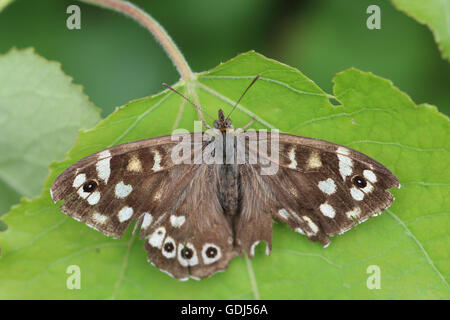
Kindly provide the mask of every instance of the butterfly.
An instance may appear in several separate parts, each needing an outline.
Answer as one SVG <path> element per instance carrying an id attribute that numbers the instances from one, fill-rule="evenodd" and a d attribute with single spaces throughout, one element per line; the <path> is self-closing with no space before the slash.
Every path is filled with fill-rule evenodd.
<path id="1" fill-rule="evenodd" d="M 175 150 L 181 146 L 171 135 L 126 143 L 97 152 L 82 159 L 65 170 L 52 184 L 50 191 L 54 203 L 64 199 L 61 211 L 111 237 L 120 238 L 132 222 L 136 221 L 135 230 L 140 229 L 140 237 L 145 239 L 148 260 L 159 269 L 180 280 L 201 279 L 225 270 L 235 256 L 245 254 L 253 259 L 257 243 L 265 242 L 267 256 L 272 251 L 272 232 L 274 221 L 285 223 L 293 230 L 325 246 L 330 245 L 330 237 L 344 232 L 373 216 L 377 215 L 392 204 L 394 197 L 386 190 L 400 187 L 398 179 L 383 165 L 356 150 L 326 141 L 283 133 L 258 133 L 246 140 L 241 138 L 251 131 L 233 129 L 232 121 L 219 109 L 213 133 L 203 132 L 201 141 L 195 144 L 195 133 L 185 134 L 189 140 L 184 146 L 192 146 L 202 154 L 214 141 L 213 155 L 221 154 L 214 161 L 206 163 L 195 161 L 195 151 L 184 152 L 183 162 L 174 158 Z M 239 162 L 228 161 L 230 154 L 237 154 L 238 144 L 245 158 Z M 270 155 L 257 148 L 261 142 L 269 142 Z M 275 165 L 276 170 L 269 174 L 262 173 L 267 165 Z M 236 105 L 256 80 L 257 76 L 238 101 Z M 250 161 L 251 156 L 266 161 Z M 210 129 L 203 117 L 199 112 L 205 127 Z M 275 151 L 270 148 L 274 145 L 278 146 Z"/>

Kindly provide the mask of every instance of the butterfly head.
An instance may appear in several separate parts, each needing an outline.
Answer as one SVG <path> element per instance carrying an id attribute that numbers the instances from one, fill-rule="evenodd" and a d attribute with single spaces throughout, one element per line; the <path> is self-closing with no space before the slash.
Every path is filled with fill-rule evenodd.
<path id="1" fill-rule="evenodd" d="M 222 109 L 219 109 L 218 114 L 218 120 L 215 120 L 214 123 L 214 128 L 218 129 L 222 131 L 223 131 L 229 128 L 233 128 L 233 126 L 231 120 L 225 117 L 224 113 Z"/>

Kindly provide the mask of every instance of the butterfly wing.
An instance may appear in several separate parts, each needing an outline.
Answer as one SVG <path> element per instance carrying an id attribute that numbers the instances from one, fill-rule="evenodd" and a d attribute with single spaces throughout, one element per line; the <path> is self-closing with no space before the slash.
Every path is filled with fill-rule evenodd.
<path id="1" fill-rule="evenodd" d="M 279 138 L 280 148 L 279 157 L 275 158 L 248 148 L 248 153 L 255 153 L 278 167 L 278 171 L 271 175 L 261 175 L 261 164 L 251 165 L 247 163 L 239 166 L 239 214 L 234 217 L 224 212 L 222 194 L 218 187 L 221 176 L 218 165 L 175 164 L 170 154 L 177 143 L 168 136 L 129 143 L 107 149 L 82 159 L 62 173 L 51 186 L 51 193 L 54 201 L 65 200 L 61 208 L 63 212 L 108 235 L 120 238 L 131 222 L 138 219 L 136 226 L 141 228 L 141 237 L 146 238 L 145 247 L 148 252 L 148 259 L 160 269 L 179 279 L 202 278 L 225 269 L 236 254 L 246 252 L 253 258 L 255 246 L 261 241 L 266 241 L 268 255 L 271 248 L 273 218 L 286 223 L 294 230 L 305 235 L 312 241 L 319 241 L 326 246 L 330 243 L 329 237 L 345 231 L 388 207 L 394 201 L 387 189 L 399 186 L 397 178 L 386 168 L 374 160 L 354 150 L 325 141 L 281 134 Z M 192 162 L 194 155 L 188 154 Z"/>
<path id="2" fill-rule="evenodd" d="M 319 241 L 326 246 L 330 243 L 329 237 L 342 233 L 372 216 L 380 214 L 382 210 L 390 206 L 394 198 L 387 190 L 399 186 L 399 181 L 387 168 L 369 157 L 355 150 L 326 141 L 284 134 L 279 134 L 279 159 L 263 154 L 258 156 L 265 157 L 278 166 L 277 174 L 261 175 L 260 165 L 243 165 L 241 171 L 242 185 L 252 185 L 251 192 L 261 199 L 259 206 L 251 204 L 252 198 L 243 195 L 243 207 L 256 211 L 241 216 L 242 221 L 251 217 L 260 217 L 263 227 L 260 234 L 248 239 L 248 230 L 237 231 L 236 238 L 244 243 L 243 249 L 252 255 L 252 245 L 263 239 L 271 248 L 271 241 L 269 235 L 270 224 L 266 212 L 270 212 L 276 220 L 286 223 L 295 231 L 306 235 L 311 241 Z M 239 220 L 236 225 L 243 225 Z M 255 220 L 252 225 L 258 225 Z"/>
<path id="3" fill-rule="evenodd" d="M 171 191 L 179 195 L 175 201 L 167 199 L 161 203 L 166 207 L 165 213 L 156 221 L 144 226 L 141 236 L 146 238 L 145 248 L 148 252 L 148 259 L 160 269 L 181 280 L 191 278 L 200 279 L 211 275 L 219 271 L 225 270 L 230 262 L 237 253 L 233 243 L 233 232 L 230 222 L 226 217 L 219 202 L 217 188 L 218 174 L 216 165 L 200 165 L 189 181 L 178 181 Z M 183 170 L 181 165 L 173 170 Z M 180 188 L 184 191 L 179 193 Z M 173 176 L 177 176 L 176 171 Z"/>
<path id="4" fill-rule="evenodd" d="M 236 242 L 237 248 L 240 253 L 245 252 L 251 257 L 253 257 L 255 248 L 262 241 L 266 242 L 266 254 L 269 255 L 271 250 L 273 221 L 272 216 L 272 209 L 280 206 L 280 202 L 260 174 L 260 165 L 252 165 L 244 164 L 239 167 L 241 186 L 241 210 L 239 216 L 234 221 L 234 228 L 236 235 Z"/>
<path id="5" fill-rule="evenodd" d="M 64 199 L 61 209 L 64 213 L 108 235 L 115 237 L 121 237 L 131 222 L 150 210 L 153 204 L 150 200 L 158 196 L 170 171 L 175 165 L 172 161 L 170 155 L 171 149 L 175 143 L 168 136 L 122 144 L 111 148 L 100 151 L 82 159 L 64 171 L 53 183 L 50 190 L 52 198 L 55 203 Z"/>
<path id="6" fill-rule="evenodd" d="M 160 269 L 179 279 L 194 278 L 202 278 L 225 269 L 236 254 L 233 245 L 233 235 L 230 222 L 226 219 L 217 197 L 217 166 L 173 163 L 171 155 L 176 142 L 172 141 L 171 137 L 162 137 L 123 144 L 93 154 L 77 162 L 61 174 L 54 182 L 51 188 L 51 193 L 54 203 L 64 199 L 61 209 L 64 213 L 110 236 L 121 237 L 132 221 L 137 220 L 136 228 L 141 227 L 140 236 L 146 239 L 144 246 L 148 252 L 148 259 Z M 186 155 L 192 159 L 193 154 Z M 195 151 L 195 145 L 190 149 Z"/>

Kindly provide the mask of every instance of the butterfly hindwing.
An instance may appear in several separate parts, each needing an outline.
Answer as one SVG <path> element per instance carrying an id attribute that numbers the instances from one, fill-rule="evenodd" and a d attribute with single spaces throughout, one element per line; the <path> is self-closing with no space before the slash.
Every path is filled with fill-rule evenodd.
<path id="1" fill-rule="evenodd" d="M 200 279 L 211 275 L 219 271 L 225 270 L 232 259 L 237 253 L 234 247 L 232 226 L 225 215 L 218 198 L 217 185 L 218 176 L 217 167 L 213 165 L 195 166 L 194 174 L 187 181 L 173 180 L 178 186 L 166 190 L 174 195 L 160 203 L 166 208 L 159 219 L 154 220 L 142 229 L 141 236 L 146 238 L 145 247 L 148 252 L 148 259 L 158 268 L 172 276 L 182 280 L 190 278 Z M 181 165 L 174 169 L 186 172 L 189 168 L 183 169 L 185 165 Z"/>
<path id="2" fill-rule="evenodd" d="M 256 245 L 262 242 L 266 242 L 266 254 L 269 255 L 272 247 L 272 228 L 273 230 L 272 208 L 276 207 L 278 203 L 270 189 L 265 183 L 259 174 L 260 170 L 259 165 L 250 165 L 246 164 L 240 166 L 241 200 L 241 210 L 239 215 L 234 222 L 234 228 L 236 236 L 236 243 L 240 252 L 245 252 L 253 259 Z"/>

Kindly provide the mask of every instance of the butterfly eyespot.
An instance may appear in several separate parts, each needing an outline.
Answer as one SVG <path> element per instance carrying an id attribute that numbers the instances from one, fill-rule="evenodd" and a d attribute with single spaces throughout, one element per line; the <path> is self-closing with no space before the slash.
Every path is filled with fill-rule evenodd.
<path id="1" fill-rule="evenodd" d="M 185 259 L 191 259 L 193 256 L 193 251 L 191 249 L 187 248 L 183 248 L 181 252 L 181 256 Z"/>
<path id="2" fill-rule="evenodd" d="M 218 253 L 217 249 L 213 247 L 209 247 L 206 251 L 206 256 L 209 258 L 214 258 L 217 254 Z"/>
<path id="3" fill-rule="evenodd" d="M 353 177 L 352 181 L 354 185 L 360 188 L 363 188 L 367 186 L 367 180 L 360 176 L 356 176 L 354 177 Z"/>
<path id="4" fill-rule="evenodd" d="M 165 251 L 170 253 L 171 252 L 174 250 L 174 246 L 173 244 L 169 242 L 170 243 L 166 243 L 164 246 L 164 249 Z"/>
<path id="5" fill-rule="evenodd" d="M 97 188 L 98 184 L 97 182 L 93 180 L 90 180 L 85 183 L 84 183 L 83 187 L 83 191 L 87 193 L 93 192 L 96 188 Z"/>

